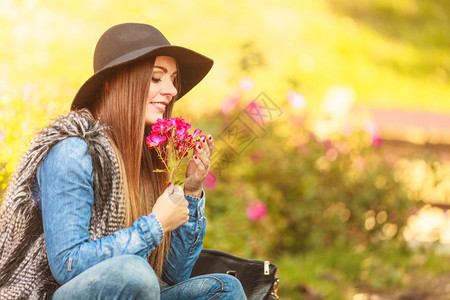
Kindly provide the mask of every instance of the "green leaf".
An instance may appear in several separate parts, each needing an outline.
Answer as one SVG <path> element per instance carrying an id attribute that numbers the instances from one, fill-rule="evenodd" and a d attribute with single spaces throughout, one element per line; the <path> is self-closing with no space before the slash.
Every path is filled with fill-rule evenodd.
<path id="1" fill-rule="evenodd" d="M 181 185 L 179 186 L 183 185 L 184 181 L 180 180 L 175 180 L 174 185 Z"/>

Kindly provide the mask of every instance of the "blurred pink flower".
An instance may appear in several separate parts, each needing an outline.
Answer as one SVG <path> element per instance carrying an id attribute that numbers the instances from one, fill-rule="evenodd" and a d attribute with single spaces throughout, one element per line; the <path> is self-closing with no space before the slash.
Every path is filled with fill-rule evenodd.
<path id="1" fill-rule="evenodd" d="M 362 172 L 365 168 L 366 163 L 365 159 L 361 157 L 357 157 L 354 161 L 354 166 L 357 171 Z"/>
<path id="2" fill-rule="evenodd" d="M 304 108 L 306 105 L 306 100 L 304 96 L 294 91 L 291 91 L 287 93 L 287 99 L 291 106 L 298 109 Z"/>
<path id="3" fill-rule="evenodd" d="M 0 142 L 4 142 L 5 138 L 5 134 L 4 130 L 0 129 Z"/>
<path id="4" fill-rule="evenodd" d="M 216 187 L 218 183 L 217 176 L 214 171 L 210 170 L 207 175 L 204 181 L 204 185 L 205 189 L 211 190 L 212 189 L 216 188 Z"/>
<path id="5" fill-rule="evenodd" d="M 255 101 L 251 101 L 253 102 L 250 102 L 247 108 L 247 111 L 252 114 L 260 114 L 261 109 L 262 109 L 260 104 Z"/>
<path id="6" fill-rule="evenodd" d="M 269 121 L 271 119 L 269 118 L 265 118 L 268 117 L 263 107 L 258 103 L 255 101 L 251 101 L 248 105 L 245 110 L 253 120 L 257 123 L 262 126 L 265 125 L 265 120 Z"/>
<path id="7" fill-rule="evenodd" d="M 372 140 L 371 145 L 375 147 L 381 147 L 383 142 L 382 138 L 378 135 L 374 135 L 376 136 L 372 136 Z"/>
<path id="8" fill-rule="evenodd" d="M 349 154 L 351 151 L 350 147 L 348 143 L 344 141 L 345 142 L 340 142 L 336 143 L 335 148 L 336 146 L 337 151 L 342 154 L 345 155 Z"/>
<path id="9" fill-rule="evenodd" d="M 298 154 L 302 157 L 306 157 L 308 155 L 309 151 L 308 147 L 305 143 L 304 145 L 298 145 Z"/>
<path id="10" fill-rule="evenodd" d="M 259 151 L 255 151 L 255 152 L 250 153 L 249 157 L 251 161 L 255 163 L 259 162 L 263 160 L 265 156 L 263 152 Z"/>
<path id="11" fill-rule="evenodd" d="M 293 126 L 300 127 L 304 126 L 306 118 L 305 116 L 293 115 L 289 117 L 289 119 Z"/>
<path id="12" fill-rule="evenodd" d="M 338 153 L 336 149 L 332 148 L 331 148 L 327 150 L 325 155 L 328 160 L 332 162 L 336 160 L 338 156 Z"/>
<path id="13" fill-rule="evenodd" d="M 249 78 L 245 78 L 240 81 L 240 86 L 243 91 L 247 92 L 253 89 L 254 85 L 254 81 Z"/>
<path id="14" fill-rule="evenodd" d="M 343 130 L 343 134 L 346 136 L 350 136 L 353 132 L 354 130 L 351 124 L 347 123 L 345 125 L 344 123 Z"/>
<path id="15" fill-rule="evenodd" d="M 382 139 L 381 137 L 379 128 L 377 124 L 373 121 L 369 121 L 365 124 L 364 129 L 364 130 L 368 132 L 370 134 L 371 138 L 371 145 L 375 147 L 380 147 L 382 144 Z"/>
<path id="16" fill-rule="evenodd" d="M 267 215 L 267 208 L 265 204 L 259 201 L 256 201 L 249 205 L 246 210 L 246 214 L 247 218 L 251 221 L 255 221 L 266 217 Z"/>
<path id="17" fill-rule="evenodd" d="M 38 98 L 38 94 L 37 87 L 35 84 L 26 84 L 22 89 L 22 99 L 26 101 L 34 101 Z"/>
<path id="18" fill-rule="evenodd" d="M 233 110 L 240 100 L 240 97 L 238 93 L 235 93 L 223 101 L 221 107 L 221 111 L 226 114 Z"/>
<path id="19" fill-rule="evenodd" d="M 322 143 L 326 150 L 333 148 L 333 144 L 331 140 L 329 139 L 325 139 L 327 140 L 323 140 Z"/>

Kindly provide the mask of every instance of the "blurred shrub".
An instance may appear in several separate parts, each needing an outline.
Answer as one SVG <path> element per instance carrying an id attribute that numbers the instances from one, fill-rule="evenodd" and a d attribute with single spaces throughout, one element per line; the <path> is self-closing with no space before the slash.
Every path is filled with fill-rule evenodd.
<path id="1" fill-rule="evenodd" d="M 272 110 L 267 105 L 270 101 L 254 101 L 246 104 L 243 95 L 234 95 L 234 100 L 228 99 L 221 110 L 197 121 L 202 128 L 215 132 L 216 149 L 213 158 L 210 176 L 215 178 L 215 183 L 207 192 L 208 235 L 205 242 L 207 247 L 218 248 L 248 256 L 265 257 L 277 256 L 282 253 L 294 253 L 318 248 L 351 245 L 366 247 L 379 246 L 388 241 L 402 237 L 401 233 L 413 204 L 402 185 L 395 180 L 391 166 L 385 161 L 380 149 L 382 141 L 372 123 L 348 116 L 324 137 L 320 138 L 312 130 L 332 121 L 333 116 L 317 117 L 309 116 L 301 109 L 286 105 L 282 108 L 275 109 L 276 104 L 272 103 Z M 249 115 L 249 109 L 259 112 Z"/>
<path id="2" fill-rule="evenodd" d="M 4 189 L 6 189 L 6 187 L 7 181 L 10 175 L 6 168 L 6 163 L 4 162 L 3 161 L 0 165 L 0 197 L 3 193 Z"/>
<path id="3" fill-rule="evenodd" d="M 237 93 L 225 101 L 221 109 L 199 119 L 193 119 L 194 126 L 214 134 L 216 142 L 211 171 L 205 184 L 208 196 L 207 214 L 209 218 L 208 234 L 205 243 L 207 247 L 216 248 L 250 257 L 268 257 L 320 248 L 350 245 L 366 247 L 379 246 L 387 241 L 400 238 L 413 202 L 408 197 L 399 178 L 395 178 L 391 166 L 385 161 L 381 151 L 382 142 L 375 124 L 351 114 L 340 112 L 337 116 L 330 113 L 324 116 L 315 116 L 307 114 L 304 109 L 304 98 L 292 91 L 285 104 L 280 108 L 265 95 L 261 94 L 250 103 L 243 93 Z M 7 179 L 14 168 L 16 161 L 37 129 L 45 125 L 49 119 L 61 112 L 50 104 L 44 104 L 27 94 L 13 99 L 4 98 L 0 107 L 2 118 L 0 126 L 2 148 L 0 162 L 0 189 L 5 190 Z M 241 88 L 248 93 L 253 87 L 249 78 L 241 83 Z"/>
<path id="4" fill-rule="evenodd" d="M 29 84 L 22 87 L 19 91 L 0 93 L 0 197 L 6 187 L 8 178 L 14 170 L 19 159 L 26 150 L 33 136 L 53 118 L 62 113 L 63 109 L 61 104 L 57 102 L 49 100 L 45 102 L 40 99 L 39 92 L 39 88 L 35 85 Z M 10 87 L 11 91 L 14 88 Z"/>

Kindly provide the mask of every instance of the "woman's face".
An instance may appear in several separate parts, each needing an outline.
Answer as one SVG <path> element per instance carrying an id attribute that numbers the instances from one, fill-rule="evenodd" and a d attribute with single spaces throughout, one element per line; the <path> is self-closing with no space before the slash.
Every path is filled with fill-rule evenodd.
<path id="1" fill-rule="evenodd" d="M 149 91 L 148 93 L 145 120 L 145 124 L 148 126 L 155 124 L 158 118 L 162 118 L 166 107 L 177 93 L 177 90 L 174 84 L 175 79 L 177 75 L 176 61 L 173 57 L 165 56 L 157 56 L 154 63 Z"/>

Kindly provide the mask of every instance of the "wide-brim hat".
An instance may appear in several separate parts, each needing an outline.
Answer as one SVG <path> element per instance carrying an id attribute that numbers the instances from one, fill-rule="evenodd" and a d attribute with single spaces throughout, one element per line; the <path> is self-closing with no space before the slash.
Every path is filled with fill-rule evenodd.
<path id="1" fill-rule="evenodd" d="M 71 105 L 71 110 L 85 107 L 96 101 L 96 95 L 105 79 L 119 67 L 157 56 L 170 56 L 176 59 L 181 80 L 180 88 L 177 95 L 179 99 L 183 96 L 202 80 L 210 70 L 213 64 L 213 60 L 192 50 L 183 47 L 171 45 L 159 30 L 150 25 L 135 23 L 124 23 L 112 27 L 103 34 L 97 43 L 94 54 L 94 73 L 81 87 L 77 93 Z"/>

